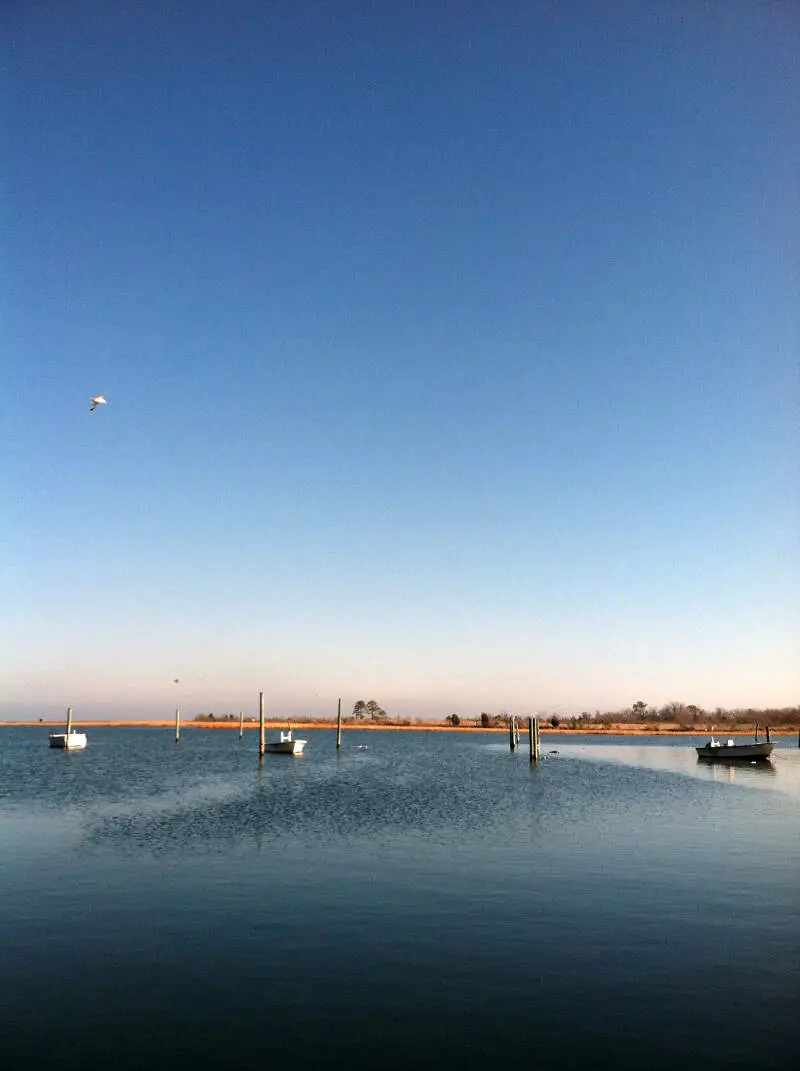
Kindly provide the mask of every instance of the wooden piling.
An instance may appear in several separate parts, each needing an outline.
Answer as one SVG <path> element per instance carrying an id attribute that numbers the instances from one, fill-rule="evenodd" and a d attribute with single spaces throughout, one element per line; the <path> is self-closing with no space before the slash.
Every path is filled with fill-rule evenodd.
<path id="1" fill-rule="evenodd" d="M 262 761 L 265 753 L 265 729 L 264 706 L 264 695 L 262 690 L 259 694 L 259 757 Z"/>
<path id="2" fill-rule="evenodd" d="M 766 743 L 770 743 L 770 730 L 769 726 L 765 726 Z"/>
<path id="3" fill-rule="evenodd" d="M 758 742 L 758 737 L 759 727 L 758 723 L 755 724 L 754 737 L 754 742 Z"/>
<path id="4" fill-rule="evenodd" d="M 239 722 L 239 730 L 238 739 L 241 740 L 243 736 L 243 728 L 244 716 L 243 711 L 240 711 Z"/>
<path id="5" fill-rule="evenodd" d="M 530 763 L 538 763 L 540 755 L 539 724 L 538 718 L 528 717 L 529 748 L 529 757 Z"/>
<path id="6" fill-rule="evenodd" d="M 176 708 L 175 715 L 175 744 L 179 743 L 180 737 L 180 710 Z"/>
<path id="7" fill-rule="evenodd" d="M 513 717 L 510 717 L 508 722 L 509 730 L 509 741 L 510 751 L 514 752 L 516 747 L 514 728 L 514 721 Z"/>
<path id="8" fill-rule="evenodd" d="M 68 706 L 67 713 L 66 731 L 67 739 L 66 744 L 69 745 L 69 736 L 71 732 L 72 720 L 72 708 Z"/>
<path id="9" fill-rule="evenodd" d="M 342 723 L 341 704 L 341 698 L 338 699 L 337 716 L 337 727 L 336 744 L 337 752 L 341 747 L 341 727 Z"/>

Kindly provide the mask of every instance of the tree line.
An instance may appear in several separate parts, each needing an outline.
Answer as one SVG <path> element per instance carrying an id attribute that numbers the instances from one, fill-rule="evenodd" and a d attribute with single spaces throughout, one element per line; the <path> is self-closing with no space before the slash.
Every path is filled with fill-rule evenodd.
<path id="1" fill-rule="evenodd" d="M 689 726 L 699 723 L 717 723 L 730 725 L 759 723 L 773 726 L 796 723 L 800 718 L 800 706 L 777 708 L 726 708 L 718 706 L 712 709 L 707 709 L 695 704 L 671 701 L 659 707 L 652 706 L 643 700 L 637 700 L 628 707 L 616 711 L 596 712 L 592 715 L 584 711 L 575 720 L 620 724 L 633 723 L 671 723 Z"/>
<path id="2" fill-rule="evenodd" d="M 628 707 L 611 711 L 585 711 L 572 715 L 539 715 L 540 719 L 549 723 L 552 727 L 575 728 L 587 726 L 602 726 L 634 724 L 674 724 L 688 729 L 694 726 L 711 724 L 732 726 L 757 724 L 775 727 L 800 724 L 800 706 L 777 708 L 729 708 L 715 707 L 712 711 L 698 705 L 672 701 L 659 707 L 653 706 L 642 700 L 637 700 Z M 499 728 L 507 725 L 511 714 L 505 710 L 499 713 L 481 712 L 478 719 L 467 719 L 454 714 L 448 715 L 445 721 L 452 725 L 478 724 L 483 728 Z"/>
<path id="3" fill-rule="evenodd" d="M 716 727 L 754 725 L 776 727 L 800 724 L 800 706 L 777 708 L 731 708 L 715 707 L 712 711 L 695 704 L 672 701 L 661 706 L 651 705 L 643 700 L 636 700 L 630 706 L 611 711 L 583 711 L 577 714 L 539 714 L 540 721 L 554 728 L 573 729 L 615 725 L 670 724 L 686 729 L 712 725 Z M 480 712 L 479 716 L 451 713 L 438 720 L 453 727 L 501 728 L 507 726 L 512 716 L 525 717 L 505 710 L 498 712 Z M 377 701 L 359 699 L 353 706 L 351 720 L 406 725 L 412 724 L 410 720 L 389 715 Z M 201 713 L 194 716 L 194 721 L 238 721 L 238 714 L 216 715 L 212 713 Z M 247 723 L 256 720 L 250 716 L 244 719 Z M 416 718 L 414 722 L 423 724 L 425 719 Z"/>

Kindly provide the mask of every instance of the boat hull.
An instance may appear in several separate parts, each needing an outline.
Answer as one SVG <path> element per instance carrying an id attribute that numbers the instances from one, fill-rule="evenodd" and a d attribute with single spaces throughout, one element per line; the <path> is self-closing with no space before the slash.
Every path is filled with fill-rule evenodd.
<path id="1" fill-rule="evenodd" d="M 768 760 L 774 748 L 774 743 L 764 743 L 752 742 L 754 743 L 712 746 L 706 745 L 696 748 L 698 758 L 705 761 L 716 762 L 747 761 L 764 761 Z"/>
<path id="2" fill-rule="evenodd" d="M 291 740 L 293 741 L 271 742 L 265 744 L 265 752 L 273 754 L 301 754 L 306 743 L 306 740 Z"/>
<path id="3" fill-rule="evenodd" d="M 85 748 L 87 745 L 87 738 L 85 733 L 69 732 L 71 733 L 51 733 L 49 737 L 49 744 L 51 748 L 67 750 L 73 750 Z"/>

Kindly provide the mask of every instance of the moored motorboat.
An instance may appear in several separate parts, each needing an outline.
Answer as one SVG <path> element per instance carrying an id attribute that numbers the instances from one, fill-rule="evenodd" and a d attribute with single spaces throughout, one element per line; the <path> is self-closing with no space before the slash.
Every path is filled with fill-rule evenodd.
<path id="1" fill-rule="evenodd" d="M 696 748 L 698 758 L 707 761 L 720 761 L 725 762 L 741 760 L 754 761 L 763 761 L 768 760 L 775 746 L 773 742 L 760 742 L 736 743 L 731 737 L 725 742 L 716 739 L 712 736 L 708 743 Z"/>
<path id="2" fill-rule="evenodd" d="M 72 708 L 68 708 L 67 717 L 66 731 L 61 733 L 55 732 L 49 734 L 49 747 L 67 750 L 72 750 L 85 748 L 87 744 L 87 737 L 85 733 L 77 732 L 72 729 Z"/>
<path id="3" fill-rule="evenodd" d="M 291 754 L 296 755 L 301 754 L 307 741 L 303 739 L 294 739 L 291 727 L 286 731 L 281 731 L 279 741 L 269 741 L 265 743 L 265 752 L 275 754 Z"/>
<path id="4" fill-rule="evenodd" d="M 87 738 L 86 734 L 73 731 L 69 733 L 51 733 L 49 739 L 49 744 L 51 748 L 58 748 L 67 750 L 71 750 L 83 748 L 87 746 Z"/>

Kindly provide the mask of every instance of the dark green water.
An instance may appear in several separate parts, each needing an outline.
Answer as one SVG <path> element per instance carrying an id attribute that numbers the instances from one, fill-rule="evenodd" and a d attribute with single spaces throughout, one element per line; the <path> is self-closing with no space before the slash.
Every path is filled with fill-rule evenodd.
<path id="1" fill-rule="evenodd" d="M 480 1068 L 529 1064 L 538 1068 L 796 1068 L 800 1049 L 800 751 L 783 741 L 769 770 L 698 767 L 690 741 L 543 740 L 547 759 L 531 770 L 525 748 L 511 756 L 502 737 L 435 733 L 349 733 L 338 757 L 331 733 L 310 732 L 304 757 L 268 756 L 259 770 L 255 733 L 185 731 L 178 747 L 167 730 L 90 728 L 87 751 L 69 754 L 49 750 L 45 729 L 1 728 L 0 733 L 0 1065 L 4 1068 L 130 1068 L 184 1066 L 227 1068 Z"/>

